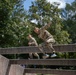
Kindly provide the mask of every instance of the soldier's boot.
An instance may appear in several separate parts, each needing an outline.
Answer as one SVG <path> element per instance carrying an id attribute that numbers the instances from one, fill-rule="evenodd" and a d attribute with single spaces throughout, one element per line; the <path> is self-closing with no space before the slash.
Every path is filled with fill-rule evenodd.
<path id="1" fill-rule="evenodd" d="M 56 57 L 57 55 L 55 53 L 50 56 L 52 57 Z"/>
<path id="2" fill-rule="evenodd" d="M 53 52 L 51 56 L 52 57 L 56 57 L 58 55 L 55 54 L 55 50 L 51 44 L 50 46 L 50 50 L 51 48 Z"/>
<path id="3" fill-rule="evenodd" d="M 43 57 L 43 59 L 46 59 L 50 56 L 48 54 L 44 54 Z"/>
<path id="4" fill-rule="evenodd" d="M 57 55 L 56 56 L 55 52 L 54 50 L 51 56 L 52 57 L 56 57 Z"/>

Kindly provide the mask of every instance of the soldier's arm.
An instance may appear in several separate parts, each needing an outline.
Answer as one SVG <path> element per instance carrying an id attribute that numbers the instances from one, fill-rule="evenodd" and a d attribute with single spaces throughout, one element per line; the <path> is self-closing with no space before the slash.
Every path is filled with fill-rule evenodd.
<path id="1" fill-rule="evenodd" d="M 36 44 L 36 41 L 33 37 L 31 43 L 32 44 Z"/>
<path id="2" fill-rule="evenodd" d="M 42 30 L 44 30 L 50 27 L 51 23 L 52 22 L 49 23 L 46 25 L 40 28 Z"/>

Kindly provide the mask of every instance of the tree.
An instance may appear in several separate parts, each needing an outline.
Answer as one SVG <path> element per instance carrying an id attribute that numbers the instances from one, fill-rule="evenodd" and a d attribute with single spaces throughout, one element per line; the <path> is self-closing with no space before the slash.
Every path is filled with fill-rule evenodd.
<path id="1" fill-rule="evenodd" d="M 52 34 L 54 37 L 57 43 L 62 44 L 68 43 L 72 40 L 69 39 L 69 35 L 67 31 L 63 29 L 63 26 L 65 25 L 62 24 L 63 20 L 60 16 L 61 16 L 61 11 L 62 10 L 58 9 L 58 3 L 51 4 L 48 2 L 46 1 L 48 0 L 34 0 L 36 1 L 32 2 L 32 6 L 31 4 L 29 11 L 29 17 L 30 15 L 29 20 L 31 21 L 35 21 L 36 25 L 34 26 L 42 27 L 42 26 L 47 24 L 48 22 L 52 22 L 52 24 L 50 28 L 49 27 L 49 32 L 52 33 Z"/>
<path id="2" fill-rule="evenodd" d="M 75 1 L 70 4 L 67 3 L 65 9 L 62 10 L 62 16 L 64 20 L 63 22 L 64 24 L 64 28 L 63 26 L 64 30 L 67 30 L 70 35 L 71 36 L 69 36 L 72 41 L 70 42 L 72 43 L 76 43 L 76 0 L 73 0 Z M 75 53 L 70 52 L 69 54 L 68 52 L 68 58 L 76 58 L 76 55 L 75 57 L 76 53 L 74 52 Z"/>
<path id="3" fill-rule="evenodd" d="M 24 0 L 0 0 L 0 46 L 3 47 L 18 46 L 23 45 L 23 40 L 27 39 L 25 38 L 27 30 L 26 29 L 26 24 L 28 23 L 24 23 L 27 21 L 25 21 L 27 16 L 27 12 L 25 11 L 24 10 L 23 4 Z"/>
<path id="4" fill-rule="evenodd" d="M 64 16 L 63 14 L 64 18 L 63 16 L 64 20 L 64 29 L 67 30 L 70 35 L 70 39 L 72 39 L 72 42 L 70 43 L 76 43 L 76 0 L 70 4 L 66 4 L 66 7 L 63 12 Z"/>

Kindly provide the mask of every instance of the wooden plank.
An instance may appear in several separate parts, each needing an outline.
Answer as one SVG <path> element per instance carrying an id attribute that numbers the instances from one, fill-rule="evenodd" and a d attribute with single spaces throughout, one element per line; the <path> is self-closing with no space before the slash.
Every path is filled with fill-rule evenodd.
<path id="1" fill-rule="evenodd" d="M 24 75 L 36 75 L 38 74 L 32 73 L 27 73 Z"/>
<path id="2" fill-rule="evenodd" d="M 27 68 L 25 69 L 25 73 L 37 73 L 41 74 L 39 73 L 46 74 L 50 74 L 63 75 L 76 75 L 76 70 L 60 70 L 56 69 L 58 70 L 54 69 L 39 69 L 31 68 L 33 69 Z"/>
<path id="3" fill-rule="evenodd" d="M 76 59 L 28 59 L 30 60 L 26 59 L 19 59 L 21 60 L 15 59 L 11 59 L 10 62 L 12 64 L 28 64 L 26 65 L 30 64 L 29 65 L 33 64 L 38 65 L 61 65 L 72 66 L 76 66 Z"/>
<path id="4" fill-rule="evenodd" d="M 32 52 L 33 53 L 38 52 L 36 53 L 41 53 L 38 47 L 30 46 L 31 47 L 26 46 L 24 47 L 19 47 L 5 48 L 0 48 L 0 54 L 20 54 L 31 53 Z M 76 44 L 68 44 L 66 45 L 54 45 L 54 47 L 57 53 L 58 52 L 76 52 Z M 51 51 L 47 48 L 45 46 L 44 51 L 47 53 L 51 53 L 53 51 Z"/>

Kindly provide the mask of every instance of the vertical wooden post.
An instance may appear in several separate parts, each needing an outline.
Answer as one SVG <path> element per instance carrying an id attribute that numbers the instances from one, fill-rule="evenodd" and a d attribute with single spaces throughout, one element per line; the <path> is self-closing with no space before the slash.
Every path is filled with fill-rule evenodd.
<path id="1" fill-rule="evenodd" d="M 23 75 L 24 73 L 24 68 L 22 66 L 18 65 L 11 65 L 9 73 L 9 75 Z"/>
<path id="2" fill-rule="evenodd" d="M 9 65 L 9 59 L 5 58 L 4 56 L 0 55 L 0 75 L 8 75 L 5 73 L 7 73 Z"/>

